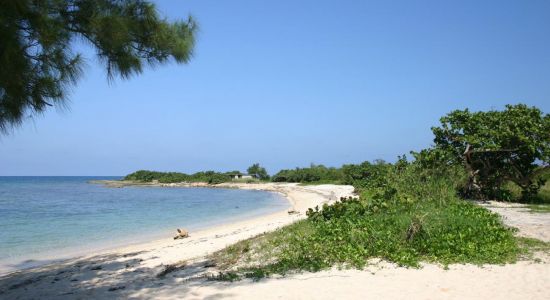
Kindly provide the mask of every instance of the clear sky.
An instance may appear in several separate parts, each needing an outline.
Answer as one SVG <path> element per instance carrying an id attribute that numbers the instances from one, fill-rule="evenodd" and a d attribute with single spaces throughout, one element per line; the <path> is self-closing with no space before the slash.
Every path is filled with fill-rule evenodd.
<path id="1" fill-rule="evenodd" d="M 474 110 L 501 109 L 507 103 L 527 103 L 550 113 L 550 1 L 281 1 L 232 1 L 192 0 L 188 1 L 157 1 L 159 12 L 173 20 L 193 15 L 201 25 L 195 55 L 189 65 L 167 65 L 148 70 L 140 76 L 108 83 L 106 73 L 88 49 L 86 74 L 73 90 L 69 109 L 50 111 L 26 123 L 7 136 L 0 137 L 0 175 L 123 175 L 138 169 L 192 172 L 200 170 L 244 170 L 252 163 L 260 161 L 272 174 L 280 169 L 319 163 L 332 166 L 380 158 L 392 161 L 399 155 L 430 146 L 432 139 L 430 127 L 436 125 L 440 117 L 451 110 L 467 108 Z"/>

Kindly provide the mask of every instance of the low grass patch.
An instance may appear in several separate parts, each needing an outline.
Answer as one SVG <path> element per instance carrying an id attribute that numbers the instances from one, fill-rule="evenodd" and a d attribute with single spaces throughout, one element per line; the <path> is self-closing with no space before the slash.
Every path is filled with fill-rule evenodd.
<path id="1" fill-rule="evenodd" d="M 345 184 L 340 180 L 319 180 L 321 181 L 309 182 L 303 182 L 298 184 L 301 186 L 307 186 L 316 185 L 329 184 L 333 184 L 338 185 Z"/>
<path id="2" fill-rule="evenodd" d="M 537 239 L 524 237 L 518 237 L 518 242 L 522 248 L 523 249 L 529 251 L 541 251 L 546 252 L 550 251 L 550 242 L 545 242 Z"/>
<path id="3" fill-rule="evenodd" d="M 533 259 L 536 261 L 538 260 L 534 257 L 536 252 L 542 252 L 550 255 L 550 242 L 545 242 L 537 239 L 524 237 L 517 237 L 517 240 L 521 250 L 522 250 L 521 254 L 521 258 L 528 259 Z"/>
<path id="4" fill-rule="evenodd" d="M 165 278 L 168 274 L 182 270 L 186 267 L 187 263 L 184 261 L 174 264 L 171 264 L 164 266 L 163 270 L 156 275 L 157 278 Z"/>
<path id="5" fill-rule="evenodd" d="M 287 251 L 288 245 L 298 238 L 312 234 L 314 229 L 307 220 L 302 220 L 279 229 L 275 231 L 258 235 L 249 239 L 241 241 L 213 254 L 211 258 L 213 259 L 218 267 L 223 270 L 235 270 L 235 267 L 252 267 L 274 263 L 277 257 L 281 256 L 283 251 Z"/>
<path id="6" fill-rule="evenodd" d="M 505 191 L 509 194 L 509 201 L 516 202 L 528 203 L 533 204 L 543 204 L 550 205 L 550 172 L 543 175 L 547 180 L 543 186 L 540 189 L 536 195 L 531 198 L 526 200 L 522 200 L 521 195 L 521 191 L 520 187 L 515 184 L 516 183 L 510 182 L 506 183 L 504 187 Z"/>
<path id="7" fill-rule="evenodd" d="M 530 204 L 526 207 L 531 211 L 529 212 L 538 213 L 550 213 L 550 204 Z"/>

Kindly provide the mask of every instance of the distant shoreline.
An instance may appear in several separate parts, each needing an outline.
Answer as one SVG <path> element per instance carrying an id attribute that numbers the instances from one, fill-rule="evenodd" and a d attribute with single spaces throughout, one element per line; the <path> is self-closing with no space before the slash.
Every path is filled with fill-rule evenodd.
<path id="1" fill-rule="evenodd" d="M 227 186 L 222 186 L 225 184 L 211 184 L 204 182 L 190 182 L 168 183 L 161 183 L 157 181 L 147 182 L 127 180 L 89 180 L 88 183 L 93 184 L 101 184 L 107 187 L 116 188 L 120 188 L 132 186 L 140 186 L 163 187 L 197 187 L 220 188 L 232 188 Z M 254 182 L 249 184 L 255 184 Z M 233 188 L 238 188 L 237 186 Z"/>

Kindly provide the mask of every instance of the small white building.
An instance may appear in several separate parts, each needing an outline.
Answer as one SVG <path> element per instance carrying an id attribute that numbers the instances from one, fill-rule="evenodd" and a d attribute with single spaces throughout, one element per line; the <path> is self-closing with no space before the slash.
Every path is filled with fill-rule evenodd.
<path id="1" fill-rule="evenodd" d="M 242 174 L 238 173 L 240 174 L 232 174 L 230 175 L 233 180 L 244 179 L 254 179 L 255 177 L 255 176 L 247 174 Z"/>

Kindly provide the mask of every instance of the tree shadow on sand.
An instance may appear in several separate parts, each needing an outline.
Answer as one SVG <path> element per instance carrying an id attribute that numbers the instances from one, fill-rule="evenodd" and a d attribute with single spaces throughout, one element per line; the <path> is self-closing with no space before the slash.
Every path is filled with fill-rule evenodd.
<path id="1" fill-rule="evenodd" d="M 202 260 L 171 265 L 146 266 L 144 258 L 151 254 L 147 252 L 136 252 L 123 254 L 107 254 L 84 258 L 79 258 L 35 268 L 19 271 L 0 277 L 0 299 L 80 299 L 84 298 L 133 299 L 168 298 L 201 298 L 191 290 L 197 287 L 211 287 L 216 291 L 206 299 L 223 299 L 234 295 L 224 292 L 225 289 L 238 285 L 254 284 L 249 281 L 233 282 L 222 282 L 209 280 L 217 273 L 214 265 L 206 260 Z"/>

